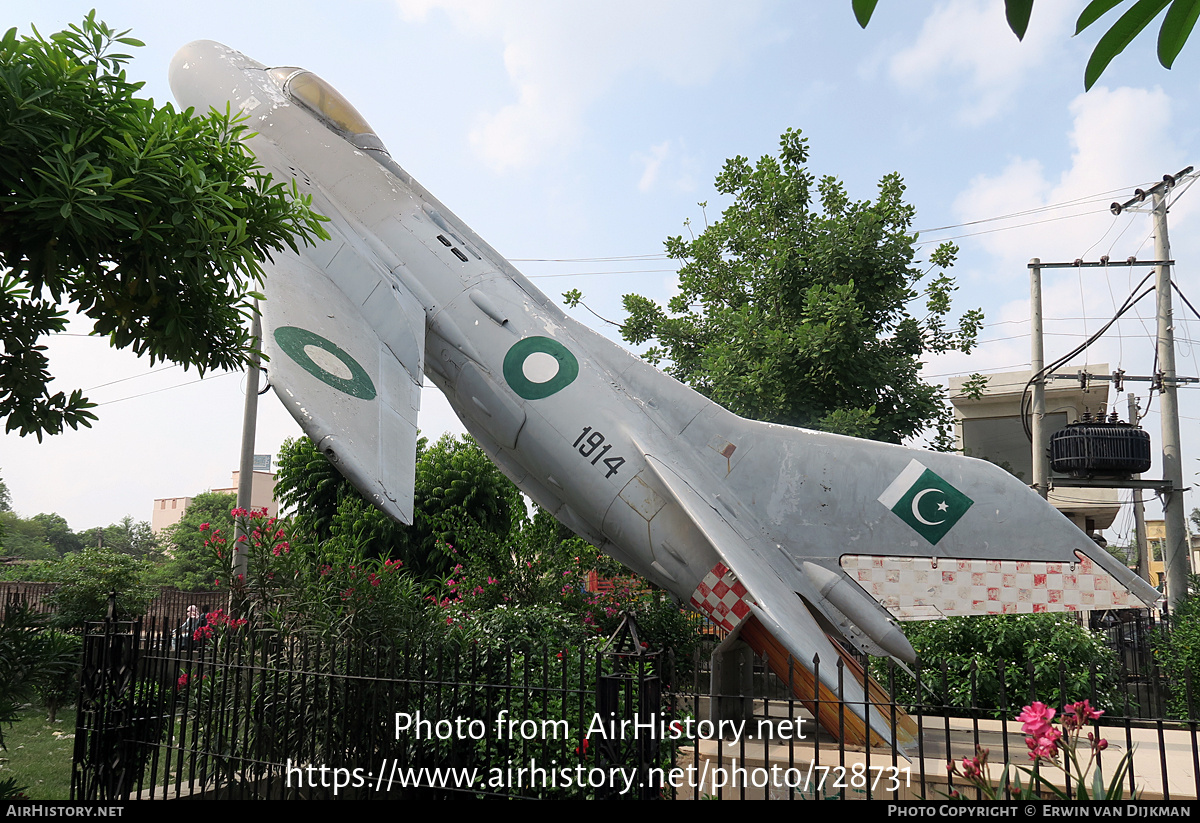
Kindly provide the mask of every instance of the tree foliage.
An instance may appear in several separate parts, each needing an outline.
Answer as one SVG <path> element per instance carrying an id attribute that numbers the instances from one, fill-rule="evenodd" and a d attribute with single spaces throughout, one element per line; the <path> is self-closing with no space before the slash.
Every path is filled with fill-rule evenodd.
<path id="1" fill-rule="evenodd" d="M 1072 614 L 1044 614 L 955 617 L 942 620 L 904 623 L 904 631 L 921 659 L 921 696 L 908 676 L 897 672 L 893 692 L 898 700 L 922 703 L 941 702 L 948 706 L 1010 712 L 1033 700 L 1059 706 L 1087 698 L 1103 710 L 1122 705 L 1117 682 L 1117 660 L 1101 636 L 1080 625 Z M 873 673 L 880 683 L 891 686 L 883 659 L 873 662 Z"/>
<path id="2" fill-rule="evenodd" d="M 1074 34 L 1079 35 L 1120 5 L 1125 9 L 1096 44 L 1085 68 L 1084 81 L 1085 89 L 1089 91 L 1111 62 L 1118 55 L 1166 9 L 1166 14 L 1160 27 L 1157 45 L 1157 54 L 1160 64 L 1169 70 L 1191 34 L 1200 13 L 1200 0 L 1090 0 L 1079 15 Z M 1024 39 L 1035 0 L 1005 0 L 1005 14 L 1008 25 L 1020 41 Z M 879 0 L 852 0 L 852 7 L 857 20 L 863 28 L 867 26 Z"/>
<path id="3" fill-rule="evenodd" d="M 95 527 L 77 535 L 85 546 L 109 549 L 143 559 L 148 559 L 156 556 L 158 545 L 148 521 L 134 521 L 132 516 L 126 515 L 122 520 L 106 527 Z"/>
<path id="4" fill-rule="evenodd" d="M 1158 663 L 1167 673 L 1167 681 L 1171 686 L 1168 707 L 1171 717 L 1188 719 L 1200 716 L 1200 699 L 1196 697 L 1197 677 L 1200 673 L 1200 576 L 1189 574 L 1189 591 L 1179 602 L 1170 618 L 1170 631 L 1160 635 L 1154 645 L 1154 652 Z"/>
<path id="5" fill-rule="evenodd" d="M 883 178 L 876 201 L 852 201 L 839 181 L 829 175 L 818 180 L 806 167 L 809 149 L 799 131 L 789 129 L 781 138 L 779 157 L 765 156 L 753 165 L 744 157 L 729 159 L 716 179 L 716 190 L 734 200 L 719 219 L 690 241 L 678 236 L 666 240 L 667 255 L 679 262 L 679 292 L 664 308 L 640 294 L 625 295 L 622 335 L 630 344 L 656 343 L 644 356 L 736 414 L 761 420 L 895 442 L 911 437 L 933 423 L 946 432 L 947 414 L 940 387 L 924 383 L 917 374 L 927 353 L 970 349 L 983 319 L 980 311 L 967 311 L 955 329 L 947 325 L 953 281 L 942 271 L 931 278 L 915 265 L 914 209 L 903 201 L 904 185 L 896 173 Z M 956 250 L 947 244 L 931 255 L 933 270 L 951 266 Z M 565 295 L 569 305 L 580 300 L 576 292 Z"/>
<path id="6" fill-rule="evenodd" d="M 46 577 L 60 585 L 46 600 L 55 610 L 54 625 L 63 628 L 77 628 L 89 621 L 100 621 L 107 615 L 109 592 L 116 592 L 115 620 L 127 620 L 143 614 L 156 593 L 144 580 L 145 568 L 141 561 L 116 551 L 90 548 L 70 555 L 48 567 Z"/>
<path id="7" fill-rule="evenodd" d="M 502 542 L 524 517 L 524 502 L 519 492 L 470 438 L 445 435 L 430 447 L 423 438 L 419 441 L 415 477 L 413 526 L 401 526 L 368 502 L 337 470 L 307 437 L 286 441 L 279 452 L 276 493 L 281 503 L 295 510 L 295 525 L 310 531 L 318 541 L 337 539 L 361 548 L 369 556 L 398 558 L 415 575 L 430 578 L 444 577 L 453 565 L 451 548 L 470 535 L 476 540 L 489 534 Z"/>
<path id="8" fill-rule="evenodd" d="M 48 541 L 44 524 L 34 519 L 21 518 L 15 512 L 0 512 L 0 548 L 5 556 L 15 557 L 24 560 L 52 560 L 59 556 Z"/>
<path id="9" fill-rule="evenodd" d="M 236 494 L 205 492 L 194 497 L 179 522 L 162 530 L 161 541 L 167 558 L 151 572 L 151 578 L 156 584 L 173 586 L 186 591 L 208 591 L 213 589 L 222 569 L 214 550 L 205 542 L 218 530 L 232 542 L 234 527 L 231 511 L 236 505 Z M 200 527 L 206 524 L 208 528 L 202 532 Z"/>
<path id="10" fill-rule="evenodd" d="M 0 750 L 5 749 L 4 730 L 18 719 L 20 706 L 38 692 L 56 692 L 56 687 L 76 673 L 79 657 L 78 645 L 64 639 L 62 635 L 47 630 L 48 616 L 34 612 L 26 603 L 19 601 L 0 611 Z M 0 785 L 0 797 L 3 789 Z"/>
<path id="11" fill-rule="evenodd" d="M 73 304 L 113 346 L 199 370 L 240 368 L 252 349 L 245 325 L 263 256 L 324 233 L 305 200 L 261 170 L 239 140 L 246 127 L 228 112 L 196 116 L 137 96 L 142 84 L 129 81 L 124 68 L 130 56 L 112 51 L 113 46 L 140 46 L 137 41 L 95 20 L 94 11 L 80 24 L 47 38 L 8 31 L 0 42 L 0 408 L 7 429 L 38 436 L 88 424 L 96 418 L 81 390 L 52 393 L 42 337 L 65 330 L 67 304 Z"/>

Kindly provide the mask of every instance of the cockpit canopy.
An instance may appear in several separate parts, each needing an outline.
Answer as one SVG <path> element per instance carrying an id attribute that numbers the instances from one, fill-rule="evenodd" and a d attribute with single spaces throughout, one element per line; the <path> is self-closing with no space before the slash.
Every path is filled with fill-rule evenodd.
<path id="1" fill-rule="evenodd" d="M 278 67 L 268 70 L 270 74 L 291 99 L 316 115 L 331 128 L 341 134 L 357 148 L 388 153 L 382 142 L 376 135 L 374 131 L 348 100 L 329 84 L 314 73 L 295 67 Z"/>

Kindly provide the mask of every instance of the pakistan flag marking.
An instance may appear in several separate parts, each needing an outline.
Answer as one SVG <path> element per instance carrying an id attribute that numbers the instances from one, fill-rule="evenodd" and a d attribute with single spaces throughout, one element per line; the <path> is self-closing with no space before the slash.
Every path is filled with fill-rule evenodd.
<path id="1" fill-rule="evenodd" d="M 879 501 L 930 543 L 934 545 L 951 529 L 972 505 L 973 501 L 939 476 L 914 459 L 879 497 Z"/>

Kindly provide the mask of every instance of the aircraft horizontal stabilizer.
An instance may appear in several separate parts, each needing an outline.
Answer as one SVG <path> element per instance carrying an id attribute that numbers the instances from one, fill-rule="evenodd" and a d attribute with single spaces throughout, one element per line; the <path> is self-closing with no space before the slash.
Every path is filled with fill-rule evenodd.
<path id="1" fill-rule="evenodd" d="M 286 258 L 270 267 L 266 285 L 264 351 L 269 357 L 268 373 L 272 387 L 307 434 L 349 480 L 383 510 L 406 525 L 412 523 L 417 425 L 421 386 L 392 350 L 400 345 L 383 341 L 363 314 L 385 312 L 393 321 L 391 337 L 400 332 L 423 341 L 424 325 L 398 330 L 393 318 L 404 317 L 403 303 L 414 299 L 385 281 L 358 307 L 318 269 L 303 258 Z M 411 365 L 420 376 L 422 345 L 406 339 L 406 360 L 419 359 Z M 273 287 L 284 280 L 289 288 Z M 419 305 L 415 317 L 424 318 Z"/>
<path id="2" fill-rule="evenodd" d="M 841 702 L 853 707 L 856 715 L 868 701 L 863 682 L 855 677 L 839 678 L 837 664 L 840 654 L 798 594 L 747 543 L 701 495 L 663 462 L 648 454 L 646 460 L 660 485 L 664 486 L 723 560 L 700 585 L 692 603 L 704 612 L 705 600 L 716 600 L 718 613 L 709 616 L 735 630 L 755 619 L 797 664 L 810 671 L 818 671 L 820 698 L 831 706 Z M 879 710 L 871 706 L 868 721 L 871 730 L 889 742 L 893 740 L 891 726 Z M 797 697 L 807 701 L 818 687 L 814 682 L 807 690 L 799 686 Z M 769 650 L 756 648 L 761 654 Z M 905 741 L 897 740 L 902 747 Z"/>

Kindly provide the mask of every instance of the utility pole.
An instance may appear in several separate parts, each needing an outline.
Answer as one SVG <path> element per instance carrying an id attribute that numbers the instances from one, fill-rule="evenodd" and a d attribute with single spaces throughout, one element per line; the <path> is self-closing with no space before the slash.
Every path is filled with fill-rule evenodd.
<path id="1" fill-rule="evenodd" d="M 1174 611 L 1179 601 L 1187 594 L 1188 566 L 1188 547 L 1183 498 L 1183 471 L 1180 450 L 1180 429 L 1176 377 L 1170 264 L 1162 263 L 1157 267 L 1156 286 L 1157 324 L 1158 328 L 1157 353 L 1161 377 L 1160 408 L 1163 448 L 1163 478 L 1171 484 L 1163 496 L 1165 535 L 1163 558 L 1169 607 Z M 1166 185 L 1157 187 L 1153 194 L 1153 209 L 1156 257 L 1161 261 L 1171 260 L 1167 226 Z"/>
<path id="2" fill-rule="evenodd" d="M 260 359 L 258 353 L 253 353 L 246 373 L 247 377 L 237 495 L 237 508 L 248 511 L 251 507 L 253 482 L 253 461 L 255 442 L 260 370 Z M 236 579 L 248 580 L 248 538 L 240 522 L 235 521 L 233 564 L 234 581 L 230 581 L 231 590 Z M 256 351 L 261 345 L 261 317 L 256 299 L 251 324 L 251 344 Z"/>
<path id="3" fill-rule="evenodd" d="M 1044 431 L 1045 405 L 1044 353 L 1041 276 L 1040 258 L 1032 258 L 1029 265 L 1031 302 L 1031 375 L 1033 379 L 1031 420 L 1033 489 L 1043 498 L 1048 498 L 1049 486 L 1049 459 L 1046 453 Z"/>
<path id="4" fill-rule="evenodd" d="M 1115 216 L 1151 197 L 1155 239 L 1155 252 L 1158 262 L 1156 277 L 1157 352 L 1163 456 L 1163 479 L 1169 485 L 1161 494 L 1164 511 L 1165 537 L 1163 551 L 1167 599 L 1172 612 L 1186 594 L 1189 565 L 1189 548 L 1185 520 L 1183 494 L 1183 473 L 1180 449 L 1180 433 L 1174 346 L 1171 286 L 1170 246 L 1167 229 L 1167 192 L 1183 177 L 1192 173 L 1194 167 L 1190 166 L 1174 175 L 1165 175 L 1162 181 L 1146 191 L 1136 189 L 1134 198 L 1122 204 L 1113 202 L 1110 209 Z"/>

